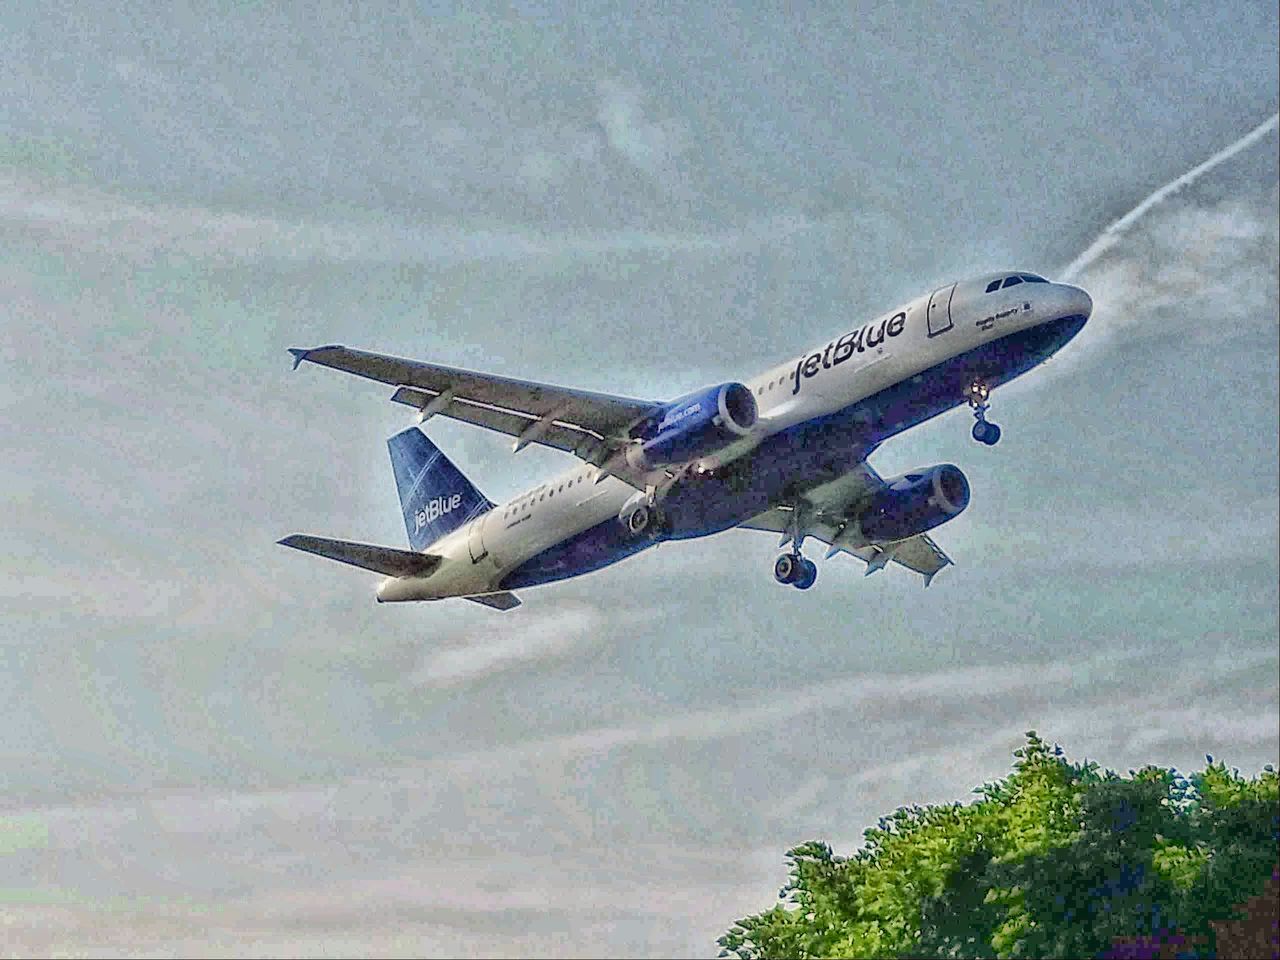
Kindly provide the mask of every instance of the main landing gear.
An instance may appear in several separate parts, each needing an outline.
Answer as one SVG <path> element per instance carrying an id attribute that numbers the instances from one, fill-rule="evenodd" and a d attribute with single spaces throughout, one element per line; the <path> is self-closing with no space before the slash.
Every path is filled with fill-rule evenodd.
<path id="1" fill-rule="evenodd" d="M 806 590 L 813 586 L 817 576 L 817 568 L 814 562 L 805 558 L 797 552 L 780 555 L 777 559 L 774 566 L 774 576 L 779 583 L 792 585 L 801 590 Z"/>
<path id="2" fill-rule="evenodd" d="M 997 424 L 989 422 L 986 418 L 986 412 L 989 408 L 988 400 L 991 390 L 981 378 L 975 378 L 965 390 L 966 399 L 974 411 L 975 423 L 971 432 L 974 440 L 990 446 L 998 442 L 1001 435 L 1001 429 Z"/>
<path id="3" fill-rule="evenodd" d="M 790 552 L 779 556 L 775 561 L 774 570 L 775 579 L 782 584 L 790 584 L 801 590 L 806 590 L 812 587 L 817 577 L 817 568 L 815 563 L 803 557 L 801 551 L 806 535 L 803 514 L 810 509 L 804 502 L 798 500 L 791 505 L 790 519 L 780 545 L 785 545 L 789 540 L 791 544 Z"/>

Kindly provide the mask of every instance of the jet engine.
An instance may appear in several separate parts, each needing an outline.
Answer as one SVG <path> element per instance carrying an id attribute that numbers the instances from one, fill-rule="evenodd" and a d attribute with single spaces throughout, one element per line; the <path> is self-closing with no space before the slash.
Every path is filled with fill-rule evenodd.
<path id="1" fill-rule="evenodd" d="M 890 542 L 902 540 L 925 532 L 951 519 L 963 511 L 968 506 L 970 491 L 966 477 L 956 465 L 944 464 L 920 469 L 886 481 L 886 487 L 875 494 L 859 517 L 862 532 L 869 541 Z"/>
<path id="2" fill-rule="evenodd" d="M 758 414 L 755 396 L 749 388 L 740 383 L 730 382 L 701 390 L 668 404 L 633 432 L 633 437 L 641 441 L 630 446 L 626 454 L 629 465 L 638 470 L 649 470 L 663 466 L 682 463 L 712 454 L 739 437 L 746 435 L 756 423 Z"/>

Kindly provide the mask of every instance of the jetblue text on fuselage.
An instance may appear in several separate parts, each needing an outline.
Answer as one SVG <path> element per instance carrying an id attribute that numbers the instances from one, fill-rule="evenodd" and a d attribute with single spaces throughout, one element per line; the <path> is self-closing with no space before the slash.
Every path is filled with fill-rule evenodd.
<path id="1" fill-rule="evenodd" d="M 415 531 L 419 531 L 428 523 L 433 522 L 441 516 L 452 511 L 460 505 L 461 495 L 456 493 L 449 497 L 436 497 L 427 502 L 424 509 L 415 512 Z"/>
<path id="2" fill-rule="evenodd" d="M 866 325 L 828 344 L 824 351 L 812 354 L 798 361 L 792 376 L 794 382 L 793 395 L 799 392 L 802 380 L 816 375 L 820 369 L 828 369 L 849 359 L 855 351 L 860 353 L 880 345 L 889 337 L 895 337 L 901 334 L 905 328 L 906 312 L 899 312 L 889 319 Z"/>

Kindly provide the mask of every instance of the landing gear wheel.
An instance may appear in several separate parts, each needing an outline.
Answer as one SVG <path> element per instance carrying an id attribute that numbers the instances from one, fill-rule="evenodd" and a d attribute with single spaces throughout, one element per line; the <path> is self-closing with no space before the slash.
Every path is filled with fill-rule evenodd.
<path id="1" fill-rule="evenodd" d="M 774 567 L 774 576 L 778 583 L 785 584 L 795 583 L 803 571 L 802 564 L 807 561 L 795 554 L 783 554 L 776 559 Z"/>
<path id="2" fill-rule="evenodd" d="M 971 434 L 974 440 L 990 446 L 996 444 L 1000 438 L 1001 432 L 999 426 L 986 420 L 986 413 L 989 408 L 988 400 L 990 393 L 990 389 L 982 379 L 976 379 L 966 388 L 965 395 L 967 400 L 974 412 L 975 422 Z"/>
<path id="3" fill-rule="evenodd" d="M 807 558 L 800 561 L 801 570 L 799 576 L 794 580 L 793 584 L 797 589 L 806 590 L 813 586 L 817 577 L 817 568 L 815 563 Z"/>
<path id="4" fill-rule="evenodd" d="M 972 430 L 973 439 L 990 446 L 998 442 L 1001 435 L 1001 430 L 999 426 L 984 419 L 975 423 Z"/>
<path id="5" fill-rule="evenodd" d="M 627 523 L 628 531 L 633 535 L 637 536 L 644 533 L 649 526 L 652 518 L 651 510 L 647 506 L 641 505 L 635 508 L 630 514 L 627 519 Z"/>

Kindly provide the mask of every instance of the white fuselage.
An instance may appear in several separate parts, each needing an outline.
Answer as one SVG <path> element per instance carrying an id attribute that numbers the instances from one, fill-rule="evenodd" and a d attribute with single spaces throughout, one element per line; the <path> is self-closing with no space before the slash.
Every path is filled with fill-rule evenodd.
<path id="1" fill-rule="evenodd" d="M 1060 318 L 1091 313 L 1091 301 L 1084 291 L 1068 285 L 1038 282 L 985 292 L 994 275 L 943 287 L 741 382 L 755 395 L 760 416 L 751 431 L 701 463 L 709 469 L 743 456 L 776 432 L 844 409 L 951 359 L 995 340 Z M 432 544 L 427 552 L 445 557 L 439 569 L 428 578 L 389 578 L 378 587 L 379 600 L 421 600 L 481 594 L 496 590 L 503 577 L 529 559 L 608 520 L 615 520 L 623 506 L 638 493 L 635 486 L 610 475 L 596 482 L 598 467 L 580 464 L 499 506 Z"/>

